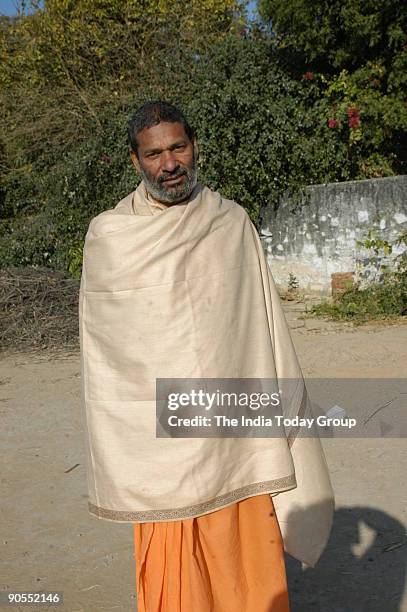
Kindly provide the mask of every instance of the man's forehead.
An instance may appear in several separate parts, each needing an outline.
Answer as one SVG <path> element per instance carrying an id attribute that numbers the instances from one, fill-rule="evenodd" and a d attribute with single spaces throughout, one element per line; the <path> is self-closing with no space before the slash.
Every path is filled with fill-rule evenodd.
<path id="1" fill-rule="evenodd" d="M 183 140 L 189 140 L 182 123 L 174 122 L 160 122 L 159 124 L 146 128 L 145 128 L 138 133 L 137 138 L 139 147 L 143 149 L 158 147 L 170 144 L 173 142 Z"/>

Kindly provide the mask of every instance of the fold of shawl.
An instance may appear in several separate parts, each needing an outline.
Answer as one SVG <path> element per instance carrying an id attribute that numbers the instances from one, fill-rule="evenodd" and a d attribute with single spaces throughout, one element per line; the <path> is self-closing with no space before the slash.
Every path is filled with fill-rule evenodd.
<path id="1" fill-rule="evenodd" d="M 89 512 L 99 518 L 122 522 L 148 522 L 178 520 L 203 515 L 262 492 L 272 494 L 287 551 L 306 563 L 313 564 L 321 552 L 329 532 L 332 517 L 333 497 L 321 444 L 317 438 L 298 438 L 293 431 L 288 438 L 156 438 L 155 388 L 156 378 L 258 378 L 297 379 L 299 383 L 286 410 L 293 416 L 307 409 L 306 389 L 279 297 L 256 230 L 243 207 L 198 184 L 187 202 L 152 212 L 143 183 L 113 209 L 105 211 L 91 221 L 85 241 L 79 305 L 83 402 L 85 410 Z"/>

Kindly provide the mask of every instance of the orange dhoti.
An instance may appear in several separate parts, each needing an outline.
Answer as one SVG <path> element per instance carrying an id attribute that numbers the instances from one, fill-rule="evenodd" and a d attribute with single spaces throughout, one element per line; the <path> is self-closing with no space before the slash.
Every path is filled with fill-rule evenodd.
<path id="1" fill-rule="evenodd" d="M 268 493 L 249 498 L 209 514 L 187 520 L 149 523 L 134 523 L 134 532 L 136 568 L 136 584 L 138 600 L 138 612 L 289 612 L 288 596 L 282 539 L 272 500 Z"/>

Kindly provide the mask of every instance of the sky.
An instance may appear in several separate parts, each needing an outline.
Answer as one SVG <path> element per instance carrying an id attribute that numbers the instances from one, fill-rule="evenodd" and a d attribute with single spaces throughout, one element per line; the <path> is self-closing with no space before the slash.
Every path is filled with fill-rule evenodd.
<path id="1" fill-rule="evenodd" d="M 13 16 L 17 14 L 17 9 L 18 1 L 16 0 L 0 0 L 0 14 L 9 16 Z"/>
<path id="2" fill-rule="evenodd" d="M 0 14 L 11 16 L 16 15 L 18 2 L 17 0 L 0 0 Z M 254 12 L 256 8 L 256 1 L 252 0 L 248 5 L 248 9 L 250 13 Z"/>
<path id="3" fill-rule="evenodd" d="M 0 12 L 1 14 L 10 16 L 15 14 L 16 10 L 14 2 L 11 0 L 0 0 Z"/>

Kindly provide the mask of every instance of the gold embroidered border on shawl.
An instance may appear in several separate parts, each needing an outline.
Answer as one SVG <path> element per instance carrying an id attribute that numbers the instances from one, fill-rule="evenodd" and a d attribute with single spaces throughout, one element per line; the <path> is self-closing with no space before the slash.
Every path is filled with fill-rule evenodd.
<path id="1" fill-rule="evenodd" d="M 273 480 L 250 484 L 202 503 L 182 508 L 172 509 L 141 511 L 121 511 L 105 509 L 88 502 L 89 512 L 97 517 L 115 521 L 139 522 L 156 521 L 179 520 L 193 518 L 219 509 L 230 504 L 258 494 L 284 491 L 296 487 L 296 479 L 294 474 L 285 477 Z"/>

